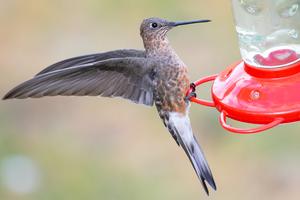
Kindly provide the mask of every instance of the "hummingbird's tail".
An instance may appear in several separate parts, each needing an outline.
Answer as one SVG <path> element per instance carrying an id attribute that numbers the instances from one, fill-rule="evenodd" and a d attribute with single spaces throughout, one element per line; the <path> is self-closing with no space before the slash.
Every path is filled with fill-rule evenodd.
<path id="1" fill-rule="evenodd" d="M 183 148 L 191 163 L 198 177 L 201 182 L 203 187 L 207 194 L 210 194 L 207 187 L 206 182 L 216 191 L 216 185 L 213 178 L 211 171 L 199 144 L 193 134 L 189 118 L 187 114 L 172 112 L 174 113 L 169 113 L 168 120 L 163 120 L 174 138 L 179 145 Z"/>

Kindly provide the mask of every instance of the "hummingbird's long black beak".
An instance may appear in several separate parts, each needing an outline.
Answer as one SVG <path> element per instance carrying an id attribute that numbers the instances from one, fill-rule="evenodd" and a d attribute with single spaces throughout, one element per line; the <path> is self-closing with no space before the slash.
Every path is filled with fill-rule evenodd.
<path id="1" fill-rule="evenodd" d="M 175 27 L 178 26 L 191 24 L 198 23 L 204 23 L 212 21 L 210 20 L 204 19 L 206 20 L 198 20 L 188 21 L 176 22 L 172 22 L 171 25 Z"/>

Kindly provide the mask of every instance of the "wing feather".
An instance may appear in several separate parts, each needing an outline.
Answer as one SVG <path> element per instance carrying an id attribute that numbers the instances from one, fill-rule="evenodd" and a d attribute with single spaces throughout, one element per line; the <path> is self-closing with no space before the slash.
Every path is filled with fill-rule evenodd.
<path id="1" fill-rule="evenodd" d="M 68 62 L 62 62 L 63 67 L 59 68 L 59 64 L 55 66 L 43 71 L 38 75 L 16 87 L 6 94 L 3 99 L 20 98 L 18 99 L 29 98 L 39 98 L 45 96 L 55 96 L 59 95 L 68 96 L 72 95 L 77 96 L 95 96 L 100 95 L 106 97 L 122 97 L 133 101 L 137 103 L 148 105 L 153 105 L 153 89 L 151 76 L 151 72 L 155 66 L 150 60 L 142 57 L 126 57 L 122 58 L 113 58 L 91 63 L 86 63 L 82 65 L 77 65 L 64 68 Z"/>
<path id="2" fill-rule="evenodd" d="M 75 57 L 71 58 L 61 61 L 49 66 L 41 71 L 36 76 L 47 73 L 51 71 L 60 70 L 58 69 L 63 69 L 84 64 L 97 62 L 113 58 L 137 57 L 145 57 L 145 51 L 141 50 L 129 49 L 119 49 L 121 50 L 117 50 L 100 53 L 93 54 Z"/>

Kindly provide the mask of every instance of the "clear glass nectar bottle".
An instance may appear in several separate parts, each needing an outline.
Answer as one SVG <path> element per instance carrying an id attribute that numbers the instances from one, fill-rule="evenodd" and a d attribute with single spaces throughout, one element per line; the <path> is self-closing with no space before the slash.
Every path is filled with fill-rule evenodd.
<path id="1" fill-rule="evenodd" d="M 285 67 L 300 61 L 300 0 L 232 0 L 233 10 L 239 42 L 241 55 L 246 64 L 256 67 L 269 68 Z"/>

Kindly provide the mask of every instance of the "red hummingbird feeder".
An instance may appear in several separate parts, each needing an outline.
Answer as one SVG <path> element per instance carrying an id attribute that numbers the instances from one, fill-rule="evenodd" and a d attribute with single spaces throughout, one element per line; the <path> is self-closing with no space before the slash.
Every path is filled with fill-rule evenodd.
<path id="1" fill-rule="evenodd" d="M 223 128 L 234 133 L 247 134 L 260 132 L 271 128 L 283 123 L 294 122 L 300 120 L 300 10 L 300 2 L 292 0 L 232 0 L 232 2 L 239 42 L 241 55 L 243 60 L 233 64 L 217 75 L 208 76 L 196 81 L 190 89 L 189 94 L 195 89 L 195 87 L 209 81 L 214 81 L 211 90 L 212 102 L 200 99 L 196 97 L 191 97 L 189 101 L 203 105 L 217 108 L 220 112 L 219 120 Z M 258 124 L 257 128 L 242 129 L 233 127 L 226 122 L 227 117 L 242 122 Z"/>

